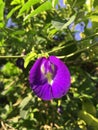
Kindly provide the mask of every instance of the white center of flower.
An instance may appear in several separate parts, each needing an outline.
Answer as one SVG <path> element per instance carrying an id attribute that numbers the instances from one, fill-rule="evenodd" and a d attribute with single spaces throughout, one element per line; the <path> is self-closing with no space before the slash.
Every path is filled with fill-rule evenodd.
<path id="1" fill-rule="evenodd" d="M 53 75 L 51 72 L 46 72 L 48 73 L 44 76 L 47 78 L 49 84 L 52 85 L 53 81 L 52 79 Z"/>
<path id="2" fill-rule="evenodd" d="M 41 71 L 45 78 L 47 78 L 48 83 L 51 85 L 52 85 L 53 81 L 53 73 L 49 71 L 51 70 L 46 69 L 43 63 L 41 66 Z M 54 69 L 54 65 L 51 64 L 51 68 L 54 72 L 55 67 Z"/>
<path id="3" fill-rule="evenodd" d="M 43 63 L 41 66 L 41 71 L 44 75 L 45 73 L 45 68 Z"/>

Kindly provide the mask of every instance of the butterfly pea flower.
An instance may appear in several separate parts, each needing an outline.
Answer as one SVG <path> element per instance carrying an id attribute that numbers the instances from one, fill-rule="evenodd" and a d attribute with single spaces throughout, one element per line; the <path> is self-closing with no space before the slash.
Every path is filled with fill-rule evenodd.
<path id="1" fill-rule="evenodd" d="M 34 93 L 40 98 L 44 100 L 50 100 L 56 98 L 60 98 L 65 95 L 68 91 L 70 87 L 70 73 L 66 65 L 59 59 L 55 56 L 49 56 L 48 58 L 44 57 L 42 57 L 36 60 L 36 61 L 32 67 L 31 67 L 29 75 L 29 79 L 30 85 Z"/>

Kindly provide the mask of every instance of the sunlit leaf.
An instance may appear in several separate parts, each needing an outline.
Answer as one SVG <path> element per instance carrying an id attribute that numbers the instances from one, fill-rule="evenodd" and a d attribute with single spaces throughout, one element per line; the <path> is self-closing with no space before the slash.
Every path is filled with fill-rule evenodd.
<path id="1" fill-rule="evenodd" d="M 87 112 L 83 110 L 82 109 L 79 113 L 79 117 L 84 120 L 87 124 L 87 125 L 95 127 L 94 128 L 94 130 L 97 130 L 98 128 L 98 119 L 92 115 Z"/>
<path id="2" fill-rule="evenodd" d="M 51 0 L 52 4 L 52 7 L 56 8 L 54 7 L 58 4 L 59 0 Z"/>
<path id="3" fill-rule="evenodd" d="M 23 99 L 19 106 L 21 110 L 25 108 L 28 104 L 30 101 L 32 97 L 33 96 L 29 95 Z"/>
<path id="4" fill-rule="evenodd" d="M 29 18 L 35 16 L 33 15 L 37 15 L 44 11 L 49 10 L 53 7 L 52 6 L 51 2 L 47 1 L 45 2 L 38 7 L 38 8 L 33 11 L 28 15 L 26 16 L 24 20 L 28 19 Z"/>
<path id="5" fill-rule="evenodd" d="M 94 116 L 96 116 L 96 109 L 93 103 L 90 99 L 84 98 L 82 104 L 82 110 L 83 110 L 93 115 Z"/>
<path id="6" fill-rule="evenodd" d="M 3 20 L 3 16 L 5 3 L 1 0 L 0 3 L 0 21 Z"/>
<path id="7" fill-rule="evenodd" d="M 39 0 L 32 0 L 34 1 L 30 0 L 26 2 L 20 10 L 18 16 L 22 15 L 24 12 L 25 11 L 30 9 L 30 7 L 39 2 L 41 1 Z"/>
<path id="8" fill-rule="evenodd" d="M 98 15 L 92 15 L 88 18 L 90 18 L 92 22 L 98 22 Z"/>
<path id="9" fill-rule="evenodd" d="M 17 6 L 10 11 L 7 16 L 7 20 L 8 19 L 13 15 L 13 13 L 21 7 L 21 5 L 19 5 Z"/>
<path id="10" fill-rule="evenodd" d="M 5 3 L 1 0 L 0 3 L 0 27 L 3 27 L 4 23 L 3 24 L 4 12 Z"/>
<path id="11" fill-rule="evenodd" d="M 74 23 L 75 17 L 76 19 L 76 14 L 72 16 L 71 17 L 68 21 L 69 22 L 67 22 L 63 25 L 62 29 L 66 29 L 73 21 Z"/>
<path id="12" fill-rule="evenodd" d="M 16 75 L 20 74 L 21 70 L 12 63 L 8 62 L 3 66 L 3 67 L 1 71 L 3 72 L 3 74 L 7 76 Z"/>
<path id="13" fill-rule="evenodd" d="M 11 5 L 16 5 L 22 3 L 20 2 L 25 0 L 13 0 L 11 3 Z"/>
<path id="14" fill-rule="evenodd" d="M 29 53 L 27 56 L 26 54 L 24 65 L 25 68 L 28 66 L 29 62 L 35 59 L 37 55 L 36 54 L 35 52 L 33 52 Z"/>
<path id="15" fill-rule="evenodd" d="M 89 13 L 90 11 L 91 13 L 93 6 L 94 0 L 86 0 L 86 5 L 85 5 Z"/>
<path id="16" fill-rule="evenodd" d="M 61 30 L 62 26 L 64 26 L 64 23 L 57 21 L 52 20 L 51 22 L 54 27 L 59 30 Z"/>
<path id="17" fill-rule="evenodd" d="M 27 110 L 21 110 L 20 112 L 20 116 L 24 119 L 26 119 L 28 112 Z"/>
<path id="18" fill-rule="evenodd" d="M 73 15 L 68 21 L 69 22 L 62 22 L 64 23 L 57 21 L 53 21 L 52 19 L 52 22 L 51 22 L 54 27 L 59 30 L 61 30 L 65 29 L 75 20 L 76 16 L 77 15 Z"/>

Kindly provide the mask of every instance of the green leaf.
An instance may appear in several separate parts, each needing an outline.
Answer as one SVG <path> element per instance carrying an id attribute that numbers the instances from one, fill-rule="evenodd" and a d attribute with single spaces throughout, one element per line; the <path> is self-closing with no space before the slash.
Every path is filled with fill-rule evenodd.
<path id="1" fill-rule="evenodd" d="M 3 23 L 4 11 L 5 3 L 1 0 L 0 3 L 0 27 L 3 27 L 4 23 Z"/>
<path id="2" fill-rule="evenodd" d="M 19 5 L 17 6 L 10 11 L 7 16 L 7 20 L 8 19 L 13 15 L 13 13 L 21 7 L 21 5 Z"/>
<path id="3" fill-rule="evenodd" d="M 1 0 L 0 3 L 0 21 L 4 20 L 3 19 L 3 16 L 5 3 Z"/>
<path id="4" fill-rule="evenodd" d="M 62 26 L 64 26 L 64 23 L 60 23 L 62 22 L 52 20 L 51 22 L 54 27 L 59 30 L 61 30 Z"/>
<path id="5" fill-rule="evenodd" d="M 52 6 L 54 9 L 57 4 L 58 4 L 59 0 L 51 0 L 52 4 Z"/>
<path id="6" fill-rule="evenodd" d="M 24 11 L 29 10 L 31 6 L 35 5 L 37 3 L 41 1 L 39 0 L 32 0 L 34 1 L 30 0 L 26 2 L 20 10 L 18 16 L 18 17 L 21 16 Z"/>
<path id="7" fill-rule="evenodd" d="M 27 119 L 26 118 L 28 114 L 28 110 L 20 110 L 20 115 L 23 119 Z"/>
<path id="8" fill-rule="evenodd" d="M 87 123 L 87 125 L 95 127 L 94 128 L 94 130 L 98 130 L 98 119 L 94 117 L 94 116 L 83 110 L 82 109 L 79 113 L 79 117 Z"/>
<path id="9" fill-rule="evenodd" d="M 80 0 L 82 1 L 78 0 L 77 0 L 75 4 L 75 6 L 80 7 L 84 5 L 85 4 L 85 0 Z M 70 5 L 72 2 L 71 0 Z M 69 0 L 68 1 L 69 3 Z"/>
<path id="10" fill-rule="evenodd" d="M 45 2 L 36 9 L 30 13 L 30 14 L 26 16 L 24 20 L 28 20 L 26 19 L 33 17 L 31 16 L 37 15 L 44 11 L 48 10 L 52 8 L 52 6 L 51 2 L 47 1 Z"/>
<path id="11" fill-rule="evenodd" d="M 16 5 L 21 3 L 21 0 L 13 0 L 11 3 L 11 5 Z"/>
<path id="12" fill-rule="evenodd" d="M 7 62 L 3 67 L 2 70 L 1 70 L 4 75 L 10 76 L 13 75 L 11 76 L 17 75 L 21 73 L 21 70 L 12 63 L 11 62 Z"/>
<path id="13" fill-rule="evenodd" d="M 87 9 L 88 12 L 91 12 L 92 10 L 93 5 L 94 1 L 95 0 L 86 0 L 86 4 L 85 5 Z"/>
<path id="14" fill-rule="evenodd" d="M 3 22 L 0 22 L 0 28 L 3 28 L 4 24 Z"/>
<path id="15" fill-rule="evenodd" d="M 92 22 L 98 22 L 98 15 L 92 15 L 88 18 L 90 18 Z"/>
<path id="16" fill-rule="evenodd" d="M 65 29 L 75 20 L 76 16 L 76 14 L 72 16 L 68 21 L 69 22 L 63 23 L 65 22 L 61 23 L 63 22 L 53 21 L 51 22 L 54 27 L 59 30 L 61 30 Z"/>
<path id="17" fill-rule="evenodd" d="M 84 98 L 83 101 L 82 106 L 82 110 L 84 110 L 89 113 L 93 115 L 94 117 L 96 114 L 96 109 L 93 103 L 90 99 Z"/>
<path id="18" fill-rule="evenodd" d="M 94 7 L 97 6 L 98 6 L 98 0 L 94 0 Z"/>
<path id="19" fill-rule="evenodd" d="M 25 31 L 23 30 L 15 30 L 13 33 L 12 31 L 13 35 L 24 35 L 25 33 Z"/>
<path id="20" fill-rule="evenodd" d="M 35 52 L 30 52 L 27 56 L 26 54 L 24 65 L 25 68 L 28 66 L 29 62 L 35 59 L 37 55 Z"/>
<path id="21" fill-rule="evenodd" d="M 76 19 L 76 14 L 72 16 L 71 17 L 68 22 L 67 22 L 63 25 L 62 29 L 66 29 L 73 21 L 74 23 L 75 17 Z"/>
<path id="22" fill-rule="evenodd" d="M 29 94 L 28 96 L 24 98 L 19 106 L 22 111 L 28 104 L 32 98 L 31 94 L 30 96 Z"/>

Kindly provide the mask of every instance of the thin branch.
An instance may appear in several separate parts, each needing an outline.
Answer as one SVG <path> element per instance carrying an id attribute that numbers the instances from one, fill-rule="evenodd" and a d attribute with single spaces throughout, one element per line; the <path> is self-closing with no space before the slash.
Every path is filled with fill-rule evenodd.
<path id="1" fill-rule="evenodd" d="M 0 56 L 1 59 L 6 58 L 23 58 L 24 56 L 25 55 L 21 55 L 13 56 L 9 55 L 7 56 Z"/>
<path id="2" fill-rule="evenodd" d="M 62 56 L 56 56 L 59 58 L 63 58 L 61 59 L 65 58 L 68 58 L 73 56 L 79 53 L 80 52 L 85 52 L 83 51 L 88 50 L 92 47 L 98 45 L 98 42 L 95 43 L 85 48 L 79 50 L 75 52 L 68 55 Z M 55 49 L 54 51 L 56 51 Z M 53 52 L 52 50 L 51 52 Z"/>
<path id="3" fill-rule="evenodd" d="M 87 47 L 77 51 L 66 56 L 64 57 L 67 58 L 68 58 L 75 55 L 76 54 L 78 54 L 80 52 L 85 52 L 83 51 L 88 50 L 92 47 L 98 45 L 98 41 L 97 43 L 95 43 Z"/>

